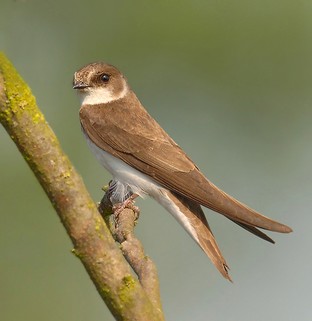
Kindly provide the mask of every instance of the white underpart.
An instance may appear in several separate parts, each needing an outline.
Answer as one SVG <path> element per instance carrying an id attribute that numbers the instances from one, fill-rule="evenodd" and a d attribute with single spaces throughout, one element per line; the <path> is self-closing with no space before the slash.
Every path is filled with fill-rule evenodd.
<path id="1" fill-rule="evenodd" d="M 117 182 L 116 186 L 113 192 L 113 197 L 115 202 L 123 202 L 125 194 L 129 191 L 142 197 L 149 195 L 162 205 L 183 227 L 198 244 L 199 242 L 196 231 L 187 218 L 175 203 L 168 197 L 167 190 L 150 177 L 133 168 L 122 161 L 96 146 L 89 138 L 85 133 L 85 135 L 87 142 L 91 150 L 95 155 L 101 165 L 105 167 L 113 176 L 113 180 Z M 120 199 L 117 201 L 116 197 Z"/>
<path id="2" fill-rule="evenodd" d="M 184 213 L 180 211 L 179 207 L 169 198 L 167 194 L 167 190 L 165 188 L 161 188 L 158 192 L 158 193 L 154 195 L 148 194 L 151 196 L 169 212 L 183 227 L 194 240 L 201 246 L 196 231 L 193 226 L 189 221 Z"/>
<path id="3" fill-rule="evenodd" d="M 128 90 L 128 89 L 125 83 L 122 91 L 117 95 L 113 94 L 109 88 L 107 87 L 102 87 L 94 88 L 90 87 L 83 90 L 78 90 L 78 93 L 81 100 L 81 105 L 87 104 L 90 105 L 101 104 L 105 104 L 118 99 L 123 98 L 126 94 Z"/>

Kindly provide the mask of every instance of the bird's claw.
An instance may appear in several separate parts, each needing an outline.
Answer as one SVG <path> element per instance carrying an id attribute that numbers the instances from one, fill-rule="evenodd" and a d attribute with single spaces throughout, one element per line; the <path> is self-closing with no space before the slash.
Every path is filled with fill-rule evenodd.
<path id="1" fill-rule="evenodd" d="M 139 217 L 140 212 L 139 207 L 135 206 L 134 203 L 135 202 L 134 197 L 131 196 L 123 202 L 121 203 L 116 203 L 112 208 L 115 218 L 115 220 L 118 220 L 118 218 L 122 211 L 126 208 L 131 209 L 135 214 L 135 221 L 137 221 Z"/>

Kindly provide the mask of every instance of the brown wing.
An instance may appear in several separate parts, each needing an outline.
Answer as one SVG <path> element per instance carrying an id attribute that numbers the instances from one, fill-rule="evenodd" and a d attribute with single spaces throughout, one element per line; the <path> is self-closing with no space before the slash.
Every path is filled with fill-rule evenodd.
<path id="1" fill-rule="evenodd" d="M 214 236 L 203 212 L 201 206 L 197 203 L 187 198 L 176 193 L 168 192 L 168 196 L 186 217 L 193 228 L 195 230 L 196 236 L 194 239 L 202 249 L 208 256 L 217 268 L 224 277 L 231 281 L 231 279 L 228 272 L 229 268 L 219 248 Z"/>
<path id="2" fill-rule="evenodd" d="M 135 95 L 131 93 L 121 100 L 104 105 L 84 105 L 80 110 L 80 117 L 82 126 L 85 132 L 97 146 L 110 153 L 136 169 L 148 175 L 167 188 L 180 194 L 198 203 L 224 215 L 240 225 L 254 226 L 269 230 L 281 232 L 291 232 L 290 228 L 261 215 L 228 195 L 209 182 L 196 166 L 183 151 L 166 133 L 141 105 Z M 252 228 L 248 230 L 255 232 Z"/>

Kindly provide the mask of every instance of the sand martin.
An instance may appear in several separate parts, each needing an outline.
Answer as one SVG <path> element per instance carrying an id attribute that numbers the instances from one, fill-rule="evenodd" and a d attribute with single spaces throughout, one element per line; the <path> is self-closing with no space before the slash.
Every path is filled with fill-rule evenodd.
<path id="1" fill-rule="evenodd" d="M 267 241 L 274 243 L 272 239 L 257 228 L 284 233 L 292 232 L 291 228 L 262 215 L 225 193 L 210 182 L 188 156 L 149 114 L 129 86 L 127 80 L 119 70 L 113 66 L 102 62 L 88 64 L 74 74 L 73 87 L 78 93 L 81 100 L 80 119 L 82 130 L 89 146 L 99 161 L 113 175 L 113 182 L 111 186 L 111 200 L 113 204 L 124 202 L 131 195 L 143 196 L 148 195 L 153 198 L 172 214 L 209 257 L 224 277 L 230 280 L 227 264 L 221 253 L 201 207 L 206 207 L 223 215 L 248 231 Z"/>

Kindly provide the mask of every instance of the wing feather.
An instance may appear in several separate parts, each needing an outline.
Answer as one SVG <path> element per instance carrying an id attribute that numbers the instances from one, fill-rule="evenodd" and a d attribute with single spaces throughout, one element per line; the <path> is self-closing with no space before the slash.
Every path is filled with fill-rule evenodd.
<path id="1" fill-rule="evenodd" d="M 80 110 L 80 118 L 82 127 L 85 132 L 97 146 L 110 153 L 136 169 L 150 176 L 167 188 L 189 199 L 224 215 L 238 224 L 261 237 L 266 238 L 254 229 L 248 229 L 248 225 L 285 233 L 292 231 L 289 227 L 264 216 L 236 200 L 209 182 L 185 153 L 147 112 L 141 105 L 133 93 L 122 99 L 105 105 L 83 105 Z"/>

